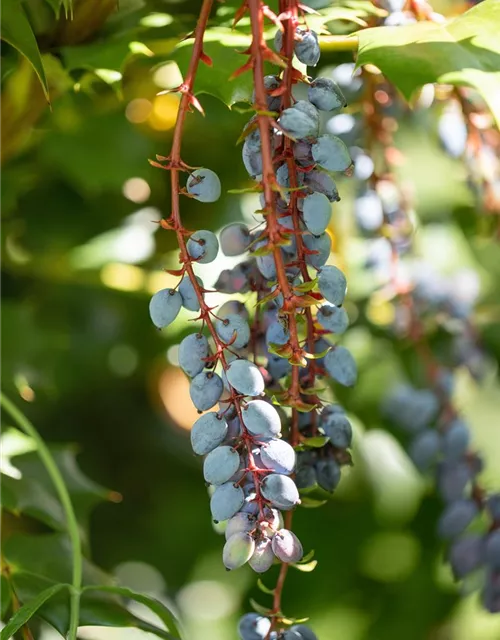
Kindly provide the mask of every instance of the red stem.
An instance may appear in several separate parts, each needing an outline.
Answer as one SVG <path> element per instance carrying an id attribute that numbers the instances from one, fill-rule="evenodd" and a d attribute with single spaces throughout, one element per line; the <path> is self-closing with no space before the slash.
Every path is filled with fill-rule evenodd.
<path id="1" fill-rule="evenodd" d="M 296 320 L 294 314 L 296 305 L 293 292 L 287 279 L 284 262 L 279 243 L 282 237 L 275 209 L 275 190 L 276 180 L 273 165 L 273 157 L 270 130 L 273 120 L 268 116 L 261 113 L 267 111 L 267 100 L 264 82 L 264 61 L 262 52 L 267 48 L 263 37 L 263 19 L 262 4 L 260 0 L 247 0 L 251 19 L 252 37 L 251 52 L 252 58 L 256 109 L 260 112 L 257 117 L 261 140 L 261 148 L 263 168 L 262 185 L 263 183 L 266 217 L 266 223 L 269 239 L 269 245 L 273 254 L 279 288 L 284 298 L 283 311 L 288 314 L 290 338 L 289 342 L 295 359 L 299 359 L 302 355 L 302 348 L 300 347 Z M 298 371 L 292 374 L 292 381 L 289 393 L 292 400 L 300 400 L 300 394 Z M 294 366 L 292 372 L 298 367 Z"/>
<path id="2" fill-rule="evenodd" d="M 284 155 L 287 164 L 291 190 L 290 195 L 290 213 L 292 217 L 297 250 L 297 260 L 304 283 L 311 281 L 307 267 L 302 234 L 300 213 L 297 206 L 298 196 L 298 182 L 297 171 L 293 151 L 293 141 L 284 135 Z M 282 110 L 289 108 L 292 104 L 293 70 L 293 59 L 295 43 L 295 32 L 298 21 L 298 4 L 296 0 L 280 0 L 280 13 L 288 12 L 289 17 L 284 23 L 283 52 L 286 59 L 286 68 L 284 72 L 283 79 L 285 90 L 282 96 Z M 315 335 L 314 320 L 311 308 L 307 306 L 305 312 L 307 331 L 307 348 L 310 354 L 315 352 Z M 314 387 L 316 365 L 314 360 L 310 360 L 308 364 L 309 373 L 307 381 L 309 386 Z M 298 444 L 299 440 L 298 425 L 298 416 L 292 422 L 292 444 Z M 311 413 L 312 425 L 312 435 L 315 436 L 317 413 L 314 409 Z"/>
<path id="3" fill-rule="evenodd" d="M 303 352 L 299 343 L 297 324 L 295 317 L 296 303 L 286 275 L 285 266 L 279 244 L 281 237 L 278 220 L 275 209 L 276 194 L 273 188 L 276 184 L 270 130 L 273 123 L 269 116 L 258 114 L 257 118 L 260 132 L 263 170 L 263 182 L 266 217 L 270 248 L 272 248 L 279 287 L 284 298 L 283 311 L 288 314 L 289 342 L 295 357 L 300 358 Z M 263 16 L 261 0 L 248 0 L 252 31 L 251 53 L 252 57 L 256 108 L 259 113 L 267 111 L 267 99 L 264 81 L 264 66 L 262 53 L 266 46 L 263 36 Z M 291 103 L 293 42 L 296 23 L 297 8 L 295 0 L 291 0 L 292 17 L 285 22 L 285 37 L 288 63 L 285 72 L 284 80 L 286 88 L 282 100 L 282 108 L 287 108 Z M 297 245 L 301 247 L 299 256 L 304 259 L 303 246 L 296 202 L 298 193 L 294 190 L 298 185 L 291 141 L 286 138 L 285 147 L 288 151 L 287 163 L 289 170 L 291 193 L 291 208 Z M 278 616 L 281 612 L 281 599 L 289 564 L 282 563 L 274 592 L 272 612 L 273 616 L 271 631 L 279 626 Z M 289 394 L 292 401 L 300 399 L 300 389 L 299 368 L 296 363 L 292 368 L 292 379 Z M 293 446 L 299 443 L 298 411 L 293 407 L 292 414 L 290 442 Z M 293 512 L 286 512 L 285 527 L 290 530 L 292 526 Z M 302 273 L 309 279 L 304 260 Z M 283 11 L 283 2 L 279 7 Z"/>
<path id="4" fill-rule="evenodd" d="M 203 292 L 198 283 L 193 268 L 193 261 L 188 252 L 185 239 L 186 231 L 183 226 L 180 214 L 179 191 L 179 170 L 184 166 L 181 157 L 181 146 L 184 122 L 190 107 L 194 83 L 200 59 L 203 53 L 203 39 L 212 5 L 213 0 L 204 0 L 195 32 L 193 49 L 187 74 L 181 89 L 183 93 L 174 130 L 172 149 L 170 154 L 171 192 L 171 215 L 170 222 L 172 227 L 175 231 L 180 251 L 180 261 L 192 284 L 200 306 L 200 315 L 207 327 L 213 339 L 216 346 L 218 358 L 224 370 L 228 369 L 228 363 L 224 354 L 225 344 L 220 340 L 210 315 L 210 309 L 204 299 Z M 252 452 L 254 444 L 253 438 L 243 424 L 241 398 L 234 388 L 229 387 L 231 396 L 229 402 L 234 405 L 241 424 L 242 438 L 247 451 L 248 463 L 248 470 L 252 473 L 255 486 L 256 500 L 259 506 L 260 517 L 264 519 L 264 510 L 265 501 L 260 492 L 261 477 L 254 463 Z"/>

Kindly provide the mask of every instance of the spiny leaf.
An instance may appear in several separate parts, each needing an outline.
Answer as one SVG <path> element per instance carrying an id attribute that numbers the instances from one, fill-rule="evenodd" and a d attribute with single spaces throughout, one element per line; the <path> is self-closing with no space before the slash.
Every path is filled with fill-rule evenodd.
<path id="1" fill-rule="evenodd" d="M 167 628 L 169 632 L 169 637 L 173 639 L 181 639 L 181 635 L 174 616 L 164 604 L 156 599 L 150 596 L 138 593 L 128 588 L 119 586 L 90 586 L 84 588 L 84 591 L 95 591 L 115 594 L 137 602 L 147 607 L 160 618 Z"/>
<path id="2" fill-rule="evenodd" d="M 1 632 L 0 635 L 0 640 L 8 640 L 27 623 L 46 601 L 56 594 L 62 591 L 70 588 L 70 584 L 56 584 L 49 587 L 37 595 L 35 598 L 18 609 Z"/>
<path id="3" fill-rule="evenodd" d="M 500 3 L 496 0 L 486 0 L 465 13 L 442 24 L 421 22 L 395 27 L 379 27 L 363 30 L 358 33 L 359 47 L 357 65 L 375 64 L 403 94 L 409 100 L 416 89 L 428 83 L 438 83 L 472 87 L 480 93 L 490 108 L 499 126 L 500 124 Z"/>
<path id="4" fill-rule="evenodd" d="M 196 77 L 195 94 L 207 93 L 218 98 L 229 107 L 236 103 L 251 101 L 252 89 L 252 74 L 244 73 L 228 81 L 228 78 L 241 63 L 241 57 L 237 50 L 243 50 L 249 47 L 251 39 L 248 35 L 233 30 L 220 27 L 216 27 L 207 30 L 204 39 L 204 52 L 213 60 L 213 67 L 200 66 Z M 187 40 L 179 43 L 169 58 L 176 61 L 184 77 L 187 71 L 192 51 L 192 41 Z"/>

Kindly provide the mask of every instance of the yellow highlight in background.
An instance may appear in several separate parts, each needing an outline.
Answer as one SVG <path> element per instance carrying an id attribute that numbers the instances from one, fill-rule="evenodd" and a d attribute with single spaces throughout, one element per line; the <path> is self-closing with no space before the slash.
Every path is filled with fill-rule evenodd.
<path id="1" fill-rule="evenodd" d="M 159 95 L 154 99 L 152 112 L 149 116 L 148 121 L 151 127 L 156 130 L 165 131 L 173 128 L 175 124 L 180 100 L 176 94 L 170 93 L 163 95 Z"/>
<path id="2" fill-rule="evenodd" d="M 145 276 L 144 271 L 140 268 L 135 266 L 118 263 L 109 263 L 101 269 L 100 277 L 104 285 L 110 288 L 125 291 L 136 291 L 144 288 Z"/>

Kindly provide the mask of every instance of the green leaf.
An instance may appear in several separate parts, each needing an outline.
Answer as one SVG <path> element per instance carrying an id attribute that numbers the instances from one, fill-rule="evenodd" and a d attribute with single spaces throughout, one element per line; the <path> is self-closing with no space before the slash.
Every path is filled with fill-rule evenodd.
<path id="1" fill-rule="evenodd" d="M 0 575 L 0 601 L 1 599 L 0 616 L 3 621 L 4 620 L 11 604 L 12 598 L 12 593 L 8 581 L 4 575 Z"/>
<path id="2" fill-rule="evenodd" d="M 312 437 L 303 439 L 301 443 L 305 446 L 309 448 L 322 448 L 329 440 L 329 438 L 325 436 L 316 436 Z"/>
<path id="3" fill-rule="evenodd" d="M 72 569 L 70 544 L 67 536 L 59 533 L 55 534 L 34 535 L 20 534 L 11 534 L 3 544 L 3 552 L 5 560 L 17 571 L 28 571 L 56 582 L 65 583 L 70 583 Z M 84 558 L 83 576 L 84 584 L 95 584 L 99 585 L 111 582 L 111 578 L 103 571 Z"/>
<path id="4" fill-rule="evenodd" d="M 315 554 L 315 552 L 313 548 L 309 553 L 306 554 L 298 564 L 302 564 L 307 563 L 311 560 L 312 560 Z"/>
<path id="5" fill-rule="evenodd" d="M 319 353 L 310 353 L 306 352 L 305 354 L 306 358 L 316 360 L 323 358 L 330 350 L 330 347 L 329 347 Z"/>
<path id="6" fill-rule="evenodd" d="M 84 475 L 78 466 L 75 451 L 68 446 L 61 448 L 52 448 L 51 452 L 67 487 L 79 522 L 83 529 L 81 533 L 83 538 L 86 539 L 86 527 L 90 512 L 97 504 L 107 500 L 116 501 L 120 499 L 118 495 L 99 485 Z M 56 527 L 64 522 L 64 518 L 59 519 L 58 509 L 55 505 L 50 503 L 50 498 L 57 500 L 56 493 L 39 457 L 34 451 L 12 458 L 12 464 L 21 471 L 23 479 L 28 478 L 38 486 L 34 490 L 41 500 L 37 504 L 35 495 L 30 498 L 29 492 L 31 488 L 19 488 L 21 503 L 25 505 L 25 511 L 30 515 L 45 521 L 49 526 Z M 8 484 L 9 488 L 13 489 L 17 486 L 13 483 Z M 18 503 L 18 508 L 22 511 L 22 507 Z M 42 501 L 42 491 L 45 497 Z"/>
<path id="7" fill-rule="evenodd" d="M 315 559 L 307 563 L 295 564 L 290 565 L 292 566 L 296 569 L 302 572 L 312 572 L 316 567 L 318 563 Z"/>
<path id="8" fill-rule="evenodd" d="M 329 501 L 325 500 L 317 500 L 308 496 L 303 496 L 301 490 L 301 506 L 307 508 L 315 508 L 320 507 L 327 503 Z"/>
<path id="9" fill-rule="evenodd" d="M 48 102 L 50 102 L 49 95 L 49 88 L 42 60 L 36 39 L 30 24 L 22 6 L 20 0 L 2 0 L 1 7 L 1 30 L 0 35 L 1 39 L 8 43 L 20 52 L 29 61 L 33 68 L 39 79 Z"/>
<path id="10" fill-rule="evenodd" d="M 125 587 L 115 586 L 99 586 L 97 587 L 92 586 L 84 588 L 84 592 L 93 591 L 97 591 L 115 594 L 140 603 L 146 606 L 161 619 L 170 633 L 169 638 L 181 639 L 181 635 L 174 616 L 164 604 L 154 598 L 134 591 Z"/>
<path id="11" fill-rule="evenodd" d="M 176 640 L 175 636 L 152 623 L 147 622 L 129 611 L 126 607 L 122 598 L 112 593 L 108 593 L 98 585 L 82 590 L 80 602 L 80 614 L 79 618 L 81 626 L 133 627 L 146 631 L 166 640 Z M 32 601 L 41 592 L 57 583 L 50 579 L 29 571 L 19 570 L 18 566 L 10 565 L 12 587 L 21 602 Z M 64 635 L 68 629 L 69 615 L 68 593 L 58 593 L 50 600 L 40 607 L 37 615 L 47 622 Z M 102 572 L 86 561 L 84 565 L 86 582 L 101 578 L 105 582 L 109 582 L 113 579 Z M 52 552 L 56 550 L 51 541 L 43 551 Z M 52 536 L 35 536 L 34 541 L 38 538 L 52 538 Z M 42 550 L 42 546 L 36 545 L 38 553 Z M 40 564 L 35 569 L 40 570 Z M 57 562 L 56 556 L 52 561 Z"/>
<path id="12" fill-rule="evenodd" d="M 251 41 L 251 37 L 233 30 L 219 27 L 210 29 L 206 32 L 204 40 L 204 51 L 212 60 L 214 64 L 210 67 L 201 62 L 198 71 L 195 86 L 195 94 L 207 93 L 218 98 L 229 107 L 238 102 L 250 102 L 252 93 L 252 73 L 246 72 L 231 80 L 227 80 L 236 70 L 246 62 L 246 57 L 238 53 L 248 48 Z M 174 52 L 169 58 L 176 61 L 184 77 L 189 64 L 193 44 L 192 38 L 179 43 Z"/>
<path id="13" fill-rule="evenodd" d="M 382 9 L 376 7 L 368 0 L 356 0 L 352 2 L 346 1 L 324 9 L 317 14 L 307 16 L 307 23 L 309 27 L 319 33 L 323 30 L 328 23 L 340 20 L 354 23 L 364 27 L 367 25 L 366 19 L 371 15 L 384 16 L 388 13 Z"/>
<path id="14" fill-rule="evenodd" d="M 0 634 L 0 640 L 7 640 L 13 636 L 20 628 L 28 622 L 31 618 L 40 608 L 44 603 L 57 593 L 65 589 L 71 588 L 69 584 L 56 584 L 41 592 L 32 600 L 21 607 L 12 617 Z"/>
<path id="15" fill-rule="evenodd" d="M 465 13 L 441 25 L 428 22 L 419 22 L 409 25 L 394 27 L 379 27 L 363 30 L 358 33 L 359 38 L 358 65 L 374 64 L 392 81 L 408 100 L 417 89 L 425 84 L 434 82 L 474 88 L 482 95 L 500 126 L 500 3 L 496 0 L 486 0 Z"/>
<path id="16" fill-rule="evenodd" d="M 251 597 L 250 602 L 250 603 L 252 607 L 256 612 L 262 614 L 260 615 L 269 616 L 270 614 L 270 609 L 263 606 L 258 603 L 253 599 Z"/>
<path id="17" fill-rule="evenodd" d="M 268 595 L 274 595 L 275 593 L 275 589 L 271 589 L 266 586 L 259 577 L 257 583 L 258 588 L 264 593 Z"/>
<path id="18" fill-rule="evenodd" d="M 293 287 L 294 291 L 303 292 L 308 292 L 312 290 L 316 287 L 318 279 L 316 278 L 312 280 Z"/>
<path id="19" fill-rule="evenodd" d="M 57 499 L 50 493 L 37 481 L 33 480 L 28 477 L 23 475 L 20 479 L 15 479 L 2 473 L 2 505 L 6 510 L 16 514 L 22 513 L 39 520 L 52 528 L 59 530 L 66 530 L 66 523 L 63 510 Z"/>

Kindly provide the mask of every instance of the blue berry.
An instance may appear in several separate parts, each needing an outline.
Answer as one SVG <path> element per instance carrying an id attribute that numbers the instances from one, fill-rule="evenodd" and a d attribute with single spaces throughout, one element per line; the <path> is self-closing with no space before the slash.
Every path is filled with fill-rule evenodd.
<path id="1" fill-rule="evenodd" d="M 197 455 L 205 455 L 214 449 L 222 443 L 226 437 L 228 430 L 228 425 L 225 419 L 214 412 L 210 412 L 199 417 L 193 426 L 190 435 L 192 448 Z"/>
<path id="2" fill-rule="evenodd" d="M 237 256 L 245 253 L 248 249 L 251 242 L 250 233 L 246 225 L 239 223 L 233 223 L 223 228 L 220 234 L 220 245 L 223 253 L 227 256 Z"/>
<path id="3" fill-rule="evenodd" d="M 340 109 L 347 106 L 346 100 L 339 86 L 333 81 L 327 78 L 317 78 L 310 83 L 308 90 L 308 97 L 310 102 L 317 108 L 323 111 L 332 111 Z"/>
<path id="4" fill-rule="evenodd" d="M 182 298 L 182 306 L 191 311 L 195 311 L 195 312 L 200 310 L 200 304 L 189 276 L 185 275 L 182 279 L 178 286 L 178 290 Z M 196 281 L 201 289 L 203 288 L 203 282 L 200 277 L 196 277 Z"/>
<path id="5" fill-rule="evenodd" d="M 240 458 L 238 452 L 230 446 L 219 446 L 210 452 L 204 460 L 204 464 L 203 471 L 206 482 L 216 485 L 220 485 L 228 482 L 238 469 L 240 464 Z"/>
<path id="6" fill-rule="evenodd" d="M 202 168 L 196 170 L 191 173 L 187 181 L 186 187 L 189 194 L 196 199 L 202 202 L 208 203 L 217 201 L 221 194 L 221 183 L 216 173 L 206 168 Z"/>
<path id="7" fill-rule="evenodd" d="M 298 538 L 293 532 L 286 529 L 280 529 L 274 536 L 272 540 L 272 549 L 275 556 L 284 563 L 297 563 L 303 558 L 303 548 Z"/>
<path id="8" fill-rule="evenodd" d="M 239 359 L 233 361 L 229 366 L 226 372 L 227 379 L 230 385 L 240 393 L 244 395 L 255 396 L 261 395 L 264 391 L 264 379 L 258 368 L 252 363 L 243 359 Z"/>
<path id="9" fill-rule="evenodd" d="M 199 263 L 204 264 L 212 262 L 217 256 L 219 248 L 219 244 L 215 234 L 207 230 L 201 230 L 193 233 L 190 237 L 187 243 L 187 250 L 190 256 Z"/>
<path id="10" fill-rule="evenodd" d="M 448 539 L 452 539 L 458 537 L 468 526 L 476 516 L 478 512 L 476 503 L 468 499 L 461 499 L 449 504 L 445 509 L 438 522 L 438 533 L 441 538 Z"/>
<path id="11" fill-rule="evenodd" d="M 154 325 L 159 328 L 164 328 L 173 322 L 177 316 L 182 305 L 182 298 L 178 291 L 168 288 L 159 291 L 152 297 L 149 306 L 149 313 Z"/>
<path id="12" fill-rule="evenodd" d="M 201 372 L 205 368 L 206 364 L 204 358 L 207 358 L 209 354 L 209 346 L 207 338 L 199 333 L 191 334 L 185 337 L 180 344 L 179 349 L 179 365 L 188 376 L 193 377 Z"/>
<path id="13" fill-rule="evenodd" d="M 296 456 L 293 447 L 284 440 L 273 438 L 268 442 L 263 444 L 260 451 L 261 459 L 264 466 L 268 469 L 274 472 L 289 475 L 293 472 L 296 460 Z"/>
<path id="14" fill-rule="evenodd" d="M 222 341 L 229 344 L 233 339 L 232 346 L 237 349 L 245 347 L 248 343 L 250 339 L 250 328 L 245 319 L 238 315 L 230 314 L 223 319 L 216 320 L 216 331 Z"/>
<path id="15" fill-rule="evenodd" d="M 215 372 L 201 372 L 192 379 L 190 386 L 190 394 L 192 402 L 199 411 L 205 411 L 213 407 L 219 400 L 223 392 L 223 383 L 221 378 Z"/>
<path id="16" fill-rule="evenodd" d="M 343 141 L 339 138 L 328 134 L 324 134 L 318 138 L 316 142 L 312 145 L 312 154 L 315 161 L 323 168 L 329 171 L 340 172 L 345 171 L 351 167 L 352 161 L 348 150 Z"/>
<path id="17" fill-rule="evenodd" d="M 263 400 L 253 400 L 244 407 L 242 413 L 242 419 L 247 429 L 253 434 L 258 436 L 271 437 L 279 436 L 281 432 L 281 422 L 279 414 L 273 405 Z"/>
<path id="18" fill-rule="evenodd" d="M 270 501 L 273 506 L 279 509 L 285 510 L 289 510 L 296 506 L 300 501 L 297 488 L 293 480 L 287 476 L 280 474 L 273 473 L 264 478 L 261 485 L 261 492 L 265 499 Z"/>
<path id="19" fill-rule="evenodd" d="M 244 565 L 253 555 L 255 548 L 255 542 L 253 538 L 249 533 L 239 532 L 231 536 L 226 542 L 223 549 L 223 562 L 226 568 L 230 570 L 236 569 Z"/>
<path id="20" fill-rule="evenodd" d="M 246 613 L 240 620 L 238 626 L 238 631 L 240 640 L 265 640 L 271 628 L 271 620 L 256 613 Z"/>
<path id="21" fill-rule="evenodd" d="M 353 386 L 357 379 L 357 368 L 354 359 L 348 350 L 342 346 L 336 346 L 327 353 L 324 359 L 325 368 L 332 378 L 344 386 Z"/>
<path id="22" fill-rule="evenodd" d="M 211 498 L 210 505 L 212 516 L 216 522 L 227 520 L 232 517 L 240 510 L 244 503 L 244 496 L 243 489 L 239 486 L 229 482 L 217 487 Z"/>
<path id="23" fill-rule="evenodd" d="M 323 328 L 336 334 L 341 334 L 345 332 L 349 325 L 349 319 L 344 307 L 337 307 L 331 304 L 323 304 L 319 309 L 317 315 L 317 320 L 323 327 Z"/>
<path id="24" fill-rule="evenodd" d="M 341 306 L 344 300 L 347 289 L 347 282 L 344 274 L 336 267 L 331 265 L 321 267 L 318 274 L 318 287 L 320 292 L 325 298 L 329 302 L 336 306 Z"/>
<path id="25" fill-rule="evenodd" d="M 314 193 L 303 199 L 302 211 L 304 222 L 308 230 L 314 235 L 319 235 L 325 232 L 329 224 L 331 216 L 331 204 L 327 197 L 321 193 Z"/>

